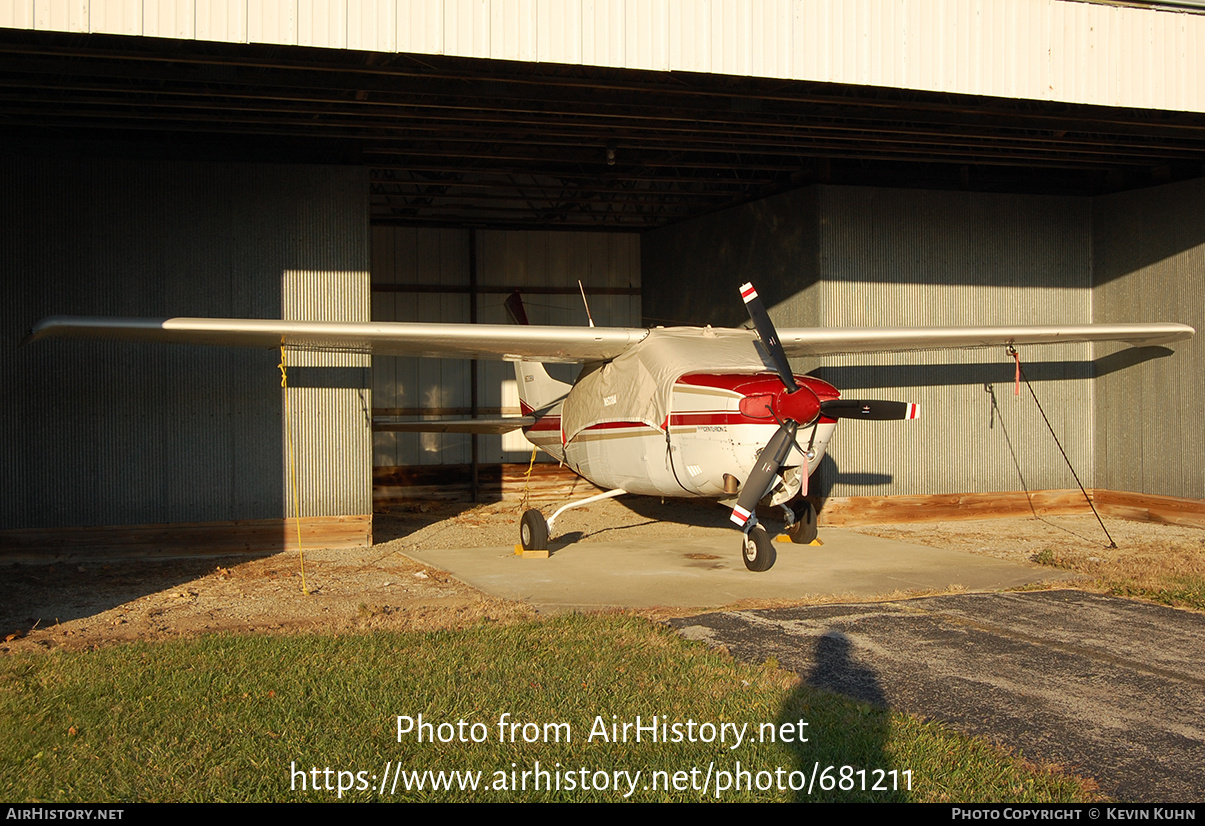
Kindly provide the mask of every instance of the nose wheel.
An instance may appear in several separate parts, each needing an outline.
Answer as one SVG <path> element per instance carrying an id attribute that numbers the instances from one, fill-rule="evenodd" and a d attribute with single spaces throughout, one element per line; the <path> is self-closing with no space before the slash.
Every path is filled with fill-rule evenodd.
<path id="1" fill-rule="evenodd" d="M 776 552 L 772 540 L 761 525 L 756 525 L 744 535 L 742 556 L 747 569 L 756 572 L 763 572 L 769 570 L 774 564 L 776 560 Z"/>

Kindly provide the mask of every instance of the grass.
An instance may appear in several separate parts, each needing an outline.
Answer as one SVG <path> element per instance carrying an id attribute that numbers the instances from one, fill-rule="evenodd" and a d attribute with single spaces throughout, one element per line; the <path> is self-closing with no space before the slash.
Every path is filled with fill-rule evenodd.
<path id="1" fill-rule="evenodd" d="M 1156 543 L 1136 543 L 1122 548 L 1094 550 L 1090 553 L 1077 551 L 1044 549 L 1033 556 L 1034 562 L 1083 574 L 1092 580 L 1086 587 L 1123 597 L 1144 599 L 1171 606 L 1205 612 L 1205 543 L 1169 547 Z"/>
<path id="2" fill-rule="evenodd" d="M 1096 799 L 1092 786 L 943 727 L 811 689 L 770 663 L 749 666 L 635 616 L 575 616 L 509 625 L 487 623 L 462 631 L 331 636 L 227 636 L 5 658 L 0 664 L 0 799 L 28 801 L 520 800 L 622 800 L 629 785 L 622 777 L 616 791 L 614 771 L 641 772 L 632 800 L 1082 801 Z M 589 733 L 640 717 L 678 724 L 748 725 L 743 743 L 732 749 L 731 727 L 726 742 L 616 742 Z M 400 764 L 406 772 L 482 772 L 478 791 L 390 788 L 380 794 L 381 777 Z M 557 770 L 562 789 L 514 789 L 538 761 L 541 768 Z M 765 742 L 756 735 L 798 730 L 798 720 L 806 721 L 807 743 Z M 419 715 L 433 727 L 421 743 L 413 733 L 398 734 L 398 715 L 416 720 Z M 498 723 L 503 713 L 539 739 L 523 743 L 522 727 L 500 743 Z M 608 778 L 605 790 L 579 788 L 584 775 L 595 785 Z M 812 791 L 776 787 L 812 781 Z M 863 792 L 863 777 L 886 789 Z M 453 727 L 463 719 L 465 741 L 461 742 Z M 717 795 L 717 780 L 730 785 Z"/>

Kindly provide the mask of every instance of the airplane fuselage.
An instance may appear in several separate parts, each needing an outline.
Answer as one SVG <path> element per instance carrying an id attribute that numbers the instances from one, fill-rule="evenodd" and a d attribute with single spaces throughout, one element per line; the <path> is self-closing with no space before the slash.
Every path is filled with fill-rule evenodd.
<path id="1" fill-rule="evenodd" d="M 732 482 L 742 483 L 748 478 L 763 448 L 774 434 L 786 407 L 838 398 L 840 393 L 827 383 L 809 376 L 794 376 L 800 388 L 787 402 L 780 377 L 771 373 L 747 375 L 693 373 L 681 377 L 673 384 L 667 427 L 656 428 L 642 422 L 608 422 L 590 426 L 566 441 L 562 430 L 561 405 L 557 405 L 525 432 L 529 441 L 598 486 L 609 490 L 619 488 L 631 493 L 662 496 L 724 498 L 734 496 Z M 837 422 L 818 413 L 815 420 L 799 430 L 799 448 L 793 449 L 786 460 L 785 484 L 798 492 L 804 465 L 809 476 L 819 465 Z"/>

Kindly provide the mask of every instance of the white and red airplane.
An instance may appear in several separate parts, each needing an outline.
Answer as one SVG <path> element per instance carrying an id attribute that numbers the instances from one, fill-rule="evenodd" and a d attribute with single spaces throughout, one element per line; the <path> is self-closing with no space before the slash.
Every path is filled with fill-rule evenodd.
<path id="1" fill-rule="evenodd" d="M 28 338 L 85 337 L 256 347 L 285 347 L 447 358 L 503 359 L 514 362 L 523 416 L 485 420 L 391 423 L 384 429 L 497 433 L 522 428 L 529 441 L 607 492 L 564 506 L 547 520 L 539 510 L 527 510 L 520 523 L 524 549 L 546 549 L 553 524 L 563 510 L 622 493 L 735 500 L 731 520 L 743 531 L 743 561 L 751 571 L 767 571 L 777 558 L 771 538 L 754 513 L 759 502 L 782 506 L 787 534 L 796 542 L 809 542 L 815 537 L 815 510 L 808 504 L 801 515 L 787 504 L 807 491 L 807 478 L 818 466 L 839 419 L 892 420 L 918 418 L 917 405 L 899 402 L 842 399 L 836 387 L 813 377 L 793 375 L 788 357 L 1119 340 L 1135 346 L 1162 345 L 1193 336 L 1194 327 L 1171 323 L 919 328 L 800 328 L 776 330 L 751 283 L 740 288 L 755 329 L 696 327 L 616 328 L 529 326 L 516 292 L 507 305 L 518 325 L 322 322 L 257 319 L 49 317 L 37 323 Z M 580 363 L 586 365 L 573 385 L 551 378 L 543 362 Z"/>

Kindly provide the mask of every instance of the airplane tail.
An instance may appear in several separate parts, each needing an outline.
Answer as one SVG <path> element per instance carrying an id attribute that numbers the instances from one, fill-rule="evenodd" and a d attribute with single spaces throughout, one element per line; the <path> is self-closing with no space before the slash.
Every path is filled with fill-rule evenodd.
<path id="1" fill-rule="evenodd" d="M 521 409 L 524 415 L 547 408 L 564 398 L 572 388 L 572 385 L 552 378 L 540 362 L 519 360 L 514 362 Z M 530 324 L 519 291 L 515 290 L 505 302 L 505 306 L 515 323 L 525 325 Z"/>

